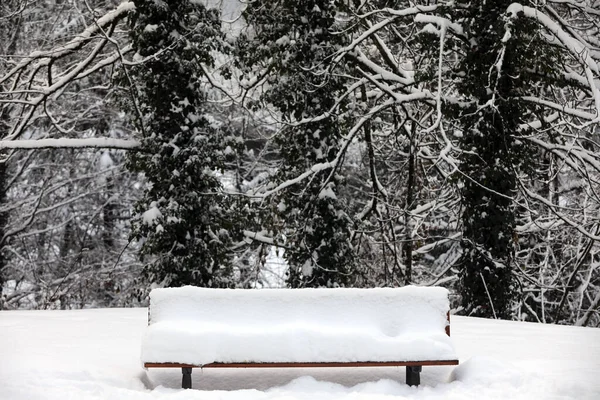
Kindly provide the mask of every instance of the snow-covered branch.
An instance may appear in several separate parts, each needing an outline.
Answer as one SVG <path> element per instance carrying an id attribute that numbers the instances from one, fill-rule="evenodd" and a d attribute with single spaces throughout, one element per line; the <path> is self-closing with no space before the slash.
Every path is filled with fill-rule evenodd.
<path id="1" fill-rule="evenodd" d="M 80 139 L 64 138 L 59 139 L 45 139 L 23 140 L 0 140 L 0 149 L 34 149 L 57 148 L 106 148 L 131 150 L 139 147 L 139 142 L 134 140 L 107 138 L 84 138 Z"/>

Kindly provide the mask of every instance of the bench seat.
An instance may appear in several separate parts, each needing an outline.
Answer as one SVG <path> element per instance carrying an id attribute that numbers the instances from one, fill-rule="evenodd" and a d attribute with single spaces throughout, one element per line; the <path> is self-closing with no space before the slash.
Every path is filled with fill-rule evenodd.
<path id="1" fill-rule="evenodd" d="M 146 368 L 161 367 L 181 367 L 184 374 L 194 367 L 210 368 L 225 367 L 309 367 L 372 366 L 406 366 L 417 375 L 423 365 L 458 365 L 457 356 L 449 336 L 448 293 L 445 289 L 412 287 L 367 289 L 286 289 L 236 290 L 184 287 L 180 288 L 158 289 L 152 291 L 149 312 L 149 324 L 142 344 L 142 360 Z"/>

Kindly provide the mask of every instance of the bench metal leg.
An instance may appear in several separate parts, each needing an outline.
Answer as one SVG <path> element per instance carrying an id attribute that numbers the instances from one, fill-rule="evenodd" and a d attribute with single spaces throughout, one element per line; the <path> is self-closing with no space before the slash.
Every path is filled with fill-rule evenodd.
<path id="1" fill-rule="evenodd" d="M 406 383 L 410 386 L 416 386 L 420 385 L 420 373 L 422 370 L 422 366 L 407 366 L 406 369 Z"/>
<path id="2" fill-rule="evenodd" d="M 191 389 L 192 387 L 192 381 L 191 376 L 192 372 L 192 368 L 183 367 L 182 370 L 182 388 L 185 389 Z"/>

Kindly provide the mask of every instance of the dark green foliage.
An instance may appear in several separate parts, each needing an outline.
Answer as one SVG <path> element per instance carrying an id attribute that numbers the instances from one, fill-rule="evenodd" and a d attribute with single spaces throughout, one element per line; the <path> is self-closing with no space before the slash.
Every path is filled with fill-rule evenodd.
<path id="1" fill-rule="evenodd" d="M 142 135 L 140 151 L 131 154 L 129 166 L 132 170 L 144 173 L 148 181 L 142 200 L 136 206 L 137 219 L 133 222 L 133 237 L 143 241 L 141 255 L 149 261 L 146 271 L 151 280 L 173 286 L 192 284 L 197 286 L 224 287 L 233 286 L 230 246 L 241 237 L 240 227 L 244 222 L 244 204 L 223 193 L 217 171 L 222 171 L 227 157 L 235 152 L 229 147 L 222 127 L 211 115 L 202 86 L 203 71 L 201 64 L 212 64 L 211 50 L 225 50 L 224 38 L 220 30 L 219 13 L 190 0 L 171 0 L 167 1 L 137 0 L 135 13 L 131 19 L 131 41 L 140 57 L 151 57 L 138 67 L 132 69 L 131 73 L 138 95 L 135 112 L 143 116 L 138 127 Z"/>
<path id="2" fill-rule="evenodd" d="M 246 11 L 245 18 L 254 31 L 240 40 L 238 49 L 240 68 L 250 75 L 266 69 L 268 86 L 262 99 L 276 107 L 287 124 L 279 133 L 275 140 L 282 158 L 275 181 L 283 182 L 301 175 L 316 165 L 333 161 L 338 154 L 341 138 L 348 126 L 347 116 L 331 115 L 318 121 L 298 125 L 294 122 L 324 114 L 333 106 L 343 87 L 338 78 L 329 73 L 333 53 L 347 40 L 343 35 L 334 34 L 336 9 L 334 3 L 329 1 L 253 1 Z M 289 186 L 271 198 L 274 227 L 279 227 L 279 237 L 289 248 L 285 254 L 289 267 L 288 285 L 293 287 L 350 285 L 355 278 L 356 265 L 350 240 L 350 223 L 345 211 L 345 204 L 334 195 L 343 182 L 330 165 L 320 169 L 309 181 Z"/>
<path id="3" fill-rule="evenodd" d="M 468 107 L 445 106 L 445 115 L 461 133 L 460 146 L 463 150 L 460 157 L 463 235 L 463 253 L 460 263 L 460 290 L 465 314 L 477 316 L 511 318 L 511 304 L 518 295 L 513 274 L 515 266 L 515 229 L 518 212 L 514 200 L 518 190 L 518 173 L 529 171 L 535 155 L 531 147 L 518 137 L 525 134 L 518 129 L 534 110 L 516 97 L 529 94 L 556 81 L 551 65 L 557 51 L 545 44 L 539 35 L 539 29 L 533 22 L 526 19 L 508 20 L 506 10 L 512 1 L 485 1 L 481 0 L 442 8 L 441 15 L 460 24 L 465 32 L 452 36 L 446 44 L 447 48 L 459 48 L 462 55 L 454 70 L 449 71 L 461 100 L 472 105 Z M 439 38 L 432 39 L 423 34 L 422 42 L 431 44 L 432 57 L 439 46 Z M 420 75 L 421 80 L 436 79 L 432 72 Z"/>

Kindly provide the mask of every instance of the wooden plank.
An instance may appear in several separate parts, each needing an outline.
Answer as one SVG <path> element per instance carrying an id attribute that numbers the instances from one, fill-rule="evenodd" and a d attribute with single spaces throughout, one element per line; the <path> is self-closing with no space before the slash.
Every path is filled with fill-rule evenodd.
<path id="1" fill-rule="evenodd" d="M 178 363 L 145 363 L 144 368 L 309 368 L 332 367 L 336 368 L 349 367 L 388 367 L 411 366 L 430 366 L 459 365 L 459 360 L 426 360 L 424 361 L 414 361 L 370 362 L 336 362 L 296 363 L 297 362 L 287 363 L 278 362 L 276 363 L 213 363 L 202 365 L 197 365 Z"/>

